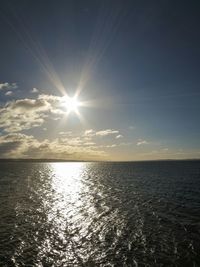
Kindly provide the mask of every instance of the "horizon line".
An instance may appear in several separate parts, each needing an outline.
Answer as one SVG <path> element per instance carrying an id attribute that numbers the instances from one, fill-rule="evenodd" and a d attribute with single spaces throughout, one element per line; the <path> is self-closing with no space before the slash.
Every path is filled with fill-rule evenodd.
<path id="1" fill-rule="evenodd" d="M 162 161 L 200 161 L 200 158 L 194 158 L 176 159 L 167 158 L 165 159 L 154 159 L 130 160 L 91 160 L 93 159 L 87 160 L 82 160 L 64 159 L 57 159 L 39 158 L 0 158 L 0 162 L 7 162 L 11 161 L 16 162 L 37 162 L 106 162 L 110 163 L 125 162 L 143 162 Z"/>

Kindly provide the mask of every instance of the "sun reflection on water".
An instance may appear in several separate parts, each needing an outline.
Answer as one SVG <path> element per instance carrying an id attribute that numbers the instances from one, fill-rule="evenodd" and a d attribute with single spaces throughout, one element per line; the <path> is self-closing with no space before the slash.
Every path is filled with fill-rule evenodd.
<path id="1" fill-rule="evenodd" d="M 100 172 L 90 163 L 52 163 L 47 165 L 47 170 L 49 170 L 49 182 L 44 199 L 45 221 L 47 231 L 44 240 L 39 248 L 38 261 L 51 254 L 56 252 L 59 256 L 59 260 L 56 261 L 57 266 L 94 266 L 92 258 L 98 260 L 105 257 L 107 249 L 108 242 L 112 243 L 116 241 L 115 235 L 112 236 L 114 230 L 113 231 L 112 223 L 119 221 L 118 228 L 123 227 L 122 221 L 119 218 L 117 209 L 112 210 L 106 203 L 106 189 L 101 182 L 100 175 L 96 175 Z M 87 263 L 90 265 L 83 265 Z"/>
<path id="2" fill-rule="evenodd" d="M 81 205 L 80 195 L 83 188 L 82 178 L 86 167 L 86 163 L 80 163 L 75 162 L 71 163 L 52 163 L 51 165 L 53 174 L 52 177 L 52 189 L 54 192 L 55 203 L 58 209 L 62 209 L 63 214 L 67 213 L 65 212 L 70 212 L 70 213 L 74 212 L 74 209 Z"/>
<path id="3" fill-rule="evenodd" d="M 72 163 L 51 163 L 51 165 L 53 173 L 53 178 L 52 185 L 56 190 L 64 192 L 67 194 L 71 194 L 76 192 L 80 189 L 82 172 L 83 172 L 85 167 L 85 163 L 74 162 Z"/>
<path id="4" fill-rule="evenodd" d="M 73 258 L 76 259 L 76 255 L 74 255 L 74 250 L 76 239 L 76 233 L 78 228 L 80 224 L 85 225 L 80 211 L 84 204 L 82 200 L 81 195 L 84 189 L 84 185 L 82 181 L 84 175 L 87 168 L 86 167 L 87 163 L 81 163 L 73 162 L 71 163 L 53 163 L 49 164 L 48 168 L 50 169 L 52 179 L 51 182 L 51 192 L 48 196 L 46 202 L 44 204 L 46 212 L 47 218 L 47 222 L 49 226 L 50 236 L 53 239 L 51 240 L 47 237 L 44 241 L 41 247 L 41 250 L 38 256 L 41 258 L 52 250 L 52 248 L 58 244 L 63 248 L 64 251 L 67 247 L 67 251 L 62 254 L 65 259 L 71 257 L 73 254 Z"/>

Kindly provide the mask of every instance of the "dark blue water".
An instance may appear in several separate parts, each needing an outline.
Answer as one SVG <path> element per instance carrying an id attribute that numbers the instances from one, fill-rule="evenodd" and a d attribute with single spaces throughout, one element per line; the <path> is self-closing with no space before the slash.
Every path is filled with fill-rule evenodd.
<path id="1" fill-rule="evenodd" d="M 159 162 L 109 163 L 0 163 L 0 267 L 25 266 L 130 266 L 200 266 L 200 161 L 163 161 Z"/>

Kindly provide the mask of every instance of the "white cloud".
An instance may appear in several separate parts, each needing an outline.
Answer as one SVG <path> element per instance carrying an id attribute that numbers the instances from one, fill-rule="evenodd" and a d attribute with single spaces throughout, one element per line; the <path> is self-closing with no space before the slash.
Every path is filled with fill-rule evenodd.
<path id="1" fill-rule="evenodd" d="M 118 130 L 107 129 L 105 130 L 97 131 L 96 134 L 98 136 L 106 136 L 116 134 L 120 133 L 119 132 Z"/>
<path id="2" fill-rule="evenodd" d="M 9 96 L 13 94 L 13 92 L 11 91 L 7 91 L 5 94 L 5 96 Z"/>
<path id="3" fill-rule="evenodd" d="M 149 144 L 150 143 L 145 140 L 139 139 L 137 143 L 137 146 Z"/>
<path id="4" fill-rule="evenodd" d="M 96 132 L 92 129 L 88 129 L 90 130 L 85 130 L 84 135 L 88 137 L 91 137 L 96 135 Z"/>
<path id="5" fill-rule="evenodd" d="M 72 131 L 61 131 L 63 132 L 59 132 L 59 135 L 67 137 L 68 136 L 69 137 L 74 136 L 74 132 L 73 134 Z"/>
<path id="6" fill-rule="evenodd" d="M 43 100 L 39 99 L 22 99 L 20 100 L 12 101 L 7 103 L 3 108 L 0 108 L 0 128 L 2 128 L 7 132 L 17 132 L 23 130 L 28 129 L 42 125 L 44 121 L 44 119 L 47 115 L 46 113 L 51 109 L 51 105 L 47 102 Z"/>
<path id="7" fill-rule="evenodd" d="M 35 111 L 40 112 L 38 111 L 46 110 L 50 108 L 50 104 L 44 100 L 42 99 L 20 99 L 12 102 L 8 102 L 10 103 L 6 106 L 8 106 L 12 109 L 18 111 L 16 110 L 25 111 L 30 111 L 34 112 Z"/>
<path id="8" fill-rule="evenodd" d="M 62 101 L 63 101 L 63 97 L 56 96 L 54 95 L 40 94 L 38 97 L 38 99 L 42 99 L 48 101 L 50 103 L 59 104 L 59 106 Z"/>
<path id="9" fill-rule="evenodd" d="M 97 131 L 96 131 L 92 129 L 87 129 L 89 130 L 85 130 L 84 135 L 85 137 L 90 138 L 97 136 L 101 137 L 105 137 L 106 136 L 118 134 L 117 137 L 118 135 L 119 136 L 119 132 L 118 130 L 108 129 Z M 117 138 L 123 137 L 120 135 L 120 137 Z"/>
<path id="10" fill-rule="evenodd" d="M 65 114 L 65 113 L 61 108 L 59 104 L 63 97 L 59 97 L 50 95 L 39 95 L 36 99 L 32 99 L 28 98 L 10 101 L 0 108 L 0 128 L 7 132 L 18 132 L 24 130 L 31 129 L 31 128 L 40 126 L 44 123 L 44 119 L 50 117 L 51 119 L 55 119 L 59 118 Z"/>
<path id="11" fill-rule="evenodd" d="M 17 88 L 18 87 L 16 83 L 10 83 L 6 82 L 4 83 L 0 83 L 0 91 L 3 90 L 7 90 L 11 91 Z"/>
<path id="12" fill-rule="evenodd" d="M 40 92 L 39 91 L 37 88 L 33 88 L 30 92 L 33 94 L 36 93 Z"/>
<path id="13" fill-rule="evenodd" d="M 104 147 L 109 148 L 114 148 L 118 146 L 117 144 L 110 144 L 112 145 L 107 145 Z"/>
<path id="14" fill-rule="evenodd" d="M 121 135 L 117 135 L 116 138 L 117 139 L 123 138 L 123 136 Z"/>
<path id="15" fill-rule="evenodd" d="M 82 160 L 101 159 L 106 157 L 107 153 L 103 150 L 93 144 L 89 144 L 85 143 L 79 138 L 75 138 L 64 140 L 60 138 L 55 139 L 50 141 L 51 140 L 46 139 L 39 141 L 34 137 L 19 133 L 10 133 L 0 137 L 0 157 L 3 158 L 9 157 L 12 158 L 42 158 L 65 159 L 78 159 Z"/>

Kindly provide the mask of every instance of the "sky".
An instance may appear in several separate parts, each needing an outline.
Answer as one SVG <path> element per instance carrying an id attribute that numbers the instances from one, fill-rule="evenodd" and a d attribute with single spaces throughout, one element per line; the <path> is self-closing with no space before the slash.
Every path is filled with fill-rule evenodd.
<path id="1" fill-rule="evenodd" d="M 157 1 L 133 0 L 129 1 L 107 0 L 63 1 L 3 0 L 0 4 L 0 131 L 0 158 L 42 158 L 80 160 L 112 160 L 117 161 L 200 158 L 200 74 L 200 36 L 199 32 L 200 22 L 200 1 L 171 1 L 163 0 Z"/>

